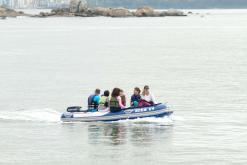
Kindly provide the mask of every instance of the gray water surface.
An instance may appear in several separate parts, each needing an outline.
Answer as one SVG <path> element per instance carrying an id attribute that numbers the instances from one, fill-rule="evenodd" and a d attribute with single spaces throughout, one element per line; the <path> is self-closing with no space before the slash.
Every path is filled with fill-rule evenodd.
<path id="1" fill-rule="evenodd" d="M 72 164 L 97 164 L 104 165 L 117 164 L 121 165 L 168 164 L 247 164 L 247 72 L 247 10 L 220 10 L 204 16 L 196 15 L 185 17 L 143 18 L 52 18 L 39 19 L 22 17 L 15 19 L 0 20 L 0 149 L 0 164 L 16 164 L 20 165 L 35 164 L 63 165 Z M 64 124 L 59 122 L 60 113 L 69 105 L 80 105 L 85 106 L 87 97 L 97 87 L 103 90 L 119 87 L 125 90 L 128 99 L 135 85 L 141 87 L 146 84 L 150 85 L 152 92 L 159 102 L 167 102 L 175 112 L 172 117 L 161 119 L 149 119 L 108 123 L 76 123 Z"/>

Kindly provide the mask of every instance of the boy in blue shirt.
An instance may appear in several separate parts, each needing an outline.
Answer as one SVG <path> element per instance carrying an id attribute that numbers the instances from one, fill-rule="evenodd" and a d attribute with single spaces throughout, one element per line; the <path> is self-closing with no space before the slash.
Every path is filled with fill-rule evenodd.
<path id="1" fill-rule="evenodd" d="M 93 110 L 97 111 L 99 105 L 100 99 L 100 89 L 96 89 L 95 92 L 95 94 L 90 95 L 88 98 L 88 108 L 89 110 Z"/>
<path id="2" fill-rule="evenodd" d="M 131 101 L 130 105 L 136 107 L 138 107 L 138 104 L 141 98 L 140 94 L 141 92 L 140 88 L 136 87 L 134 89 L 134 93 L 131 97 Z"/>

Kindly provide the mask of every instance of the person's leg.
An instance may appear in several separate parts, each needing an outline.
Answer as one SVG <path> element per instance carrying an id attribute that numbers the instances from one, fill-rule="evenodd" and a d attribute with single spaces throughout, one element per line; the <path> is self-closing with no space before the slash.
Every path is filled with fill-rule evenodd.
<path id="1" fill-rule="evenodd" d="M 110 112 L 114 113 L 117 112 L 121 111 L 121 108 L 110 108 Z"/>

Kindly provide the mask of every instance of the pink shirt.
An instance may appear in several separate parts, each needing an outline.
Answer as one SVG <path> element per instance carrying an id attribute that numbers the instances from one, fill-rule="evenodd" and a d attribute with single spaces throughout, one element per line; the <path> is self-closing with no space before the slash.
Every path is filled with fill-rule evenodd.
<path id="1" fill-rule="evenodd" d="M 119 96 L 118 95 L 117 99 L 119 103 L 119 105 L 121 108 L 122 109 L 126 107 L 122 104 L 122 102 L 121 97 Z"/>

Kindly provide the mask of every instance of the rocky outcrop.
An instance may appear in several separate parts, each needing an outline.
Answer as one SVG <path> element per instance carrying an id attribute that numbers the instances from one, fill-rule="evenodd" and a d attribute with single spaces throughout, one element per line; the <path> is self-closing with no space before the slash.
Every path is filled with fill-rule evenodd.
<path id="1" fill-rule="evenodd" d="M 188 11 L 187 14 L 189 14 L 189 15 L 194 13 L 192 11 Z"/>
<path id="2" fill-rule="evenodd" d="M 146 6 L 138 8 L 136 11 L 132 11 L 125 8 L 108 8 L 102 7 L 88 8 L 86 3 L 85 0 L 71 0 L 70 3 L 70 7 L 68 8 L 53 9 L 51 12 L 41 12 L 37 15 L 31 15 L 34 17 L 49 17 L 53 16 L 70 17 L 78 16 L 79 17 L 94 17 L 98 16 L 113 17 L 155 17 L 174 16 L 185 16 L 185 15 L 182 11 L 171 9 L 172 10 L 160 11 L 155 11 L 153 8 Z M 25 14 L 23 13 L 18 13 L 17 11 L 17 14 Z M 1 9 L 0 12 L 1 14 Z"/>
<path id="3" fill-rule="evenodd" d="M 161 13 L 165 16 L 186 16 L 183 12 L 175 9 L 170 9 L 166 11 L 164 11 Z"/>
<path id="4" fill-rule="evenodd" d="M 55 13 L 57 15 L 63 15 L 69 13 L 70 13 L 70 9 L 68 8 L 56 8 L 58 9 L 53 9 L 52 8 L 51 13 Z"/>
<path id="5" fill-rule="evenodd" d="M 141 7 L 137 9 L 134 15 L 138 17 L 157 17 L 172 16 L 186 16 L 183 12 L 178 10 L 172 9 L 171 9 L 164 11 L 155 11 L 153 8 L 146 6 L 142 7 Z"/>
<path id="6" fill-rule="evenodd" d="M 154 16 L 155 13 L 153 8 L 146 6 L 142 7 L 141 7 L 136 10 L 135 15 L 135 16 L 140 17 L 150 17 Z"/>
<path id="7" fill-rule="evenodd" d="M 70 12 L 70 9 L 68 8 L 60 8 L 56 9 L 52 9 L 51 12 L 40 12 L 40 13 L 35 15 L 31 15 L 31 17 L 38 17 L 42 18 L 54 16 L 55 17 L 71 17 L 75 16 L 75 14 Z"/>
<path id="8" fill-rule="evenodd" d="M 129 9 L 123 8 L 113 8 L 115 9 L 111 9 L 110 12 L 109 16 L 114 17 L 129 17 L 133 16 L 133 13 L 128 10 Z"/>
<path id="9" fill-rule="evenodd" d="M 7 8 L 3 6 L 0 6 L 0 16 L 1 18 L 12 17 L 23 16 L 27 15 L 23 12 L 22 11 L 18 12 L 12 9 Z"/>
<path id="10" fill-rule="evenodd" d="M 90 10 L 92 11 L 92 15 L 99 16 L 110 16 L 110 10 L 112 9 L 109 8 L 97 7 L 93 9 Z M 88 14 L 90 14 L 89 12 Z"/>
<path id="11" fill-rule="evenodd" d="M 128 17 L 133 16 L 132 11 L 131 13 L 128 9 L 124 8 L 109 8 L 98 7 L 90 9 L 89 9 L 83 13 L 87 14 L 86 15 L 90 17 L 91 16 L 100 16 L 117 17 Z"/>
<path id="12" fill-rule="evenodd" d="M 102 7 L 88 8 L 86 0 L 71 0 L 70 3 L 70 7 L 68 8 L 64 8 L 54 9 L 50 12 L 41 12 L 37 15 L 28 15 L 22 12 L 18 12 L 12 9 L 7 8 L 2 6 L 0 6 L 0 18 L 4 19 L 7 17 L 27 16 L 38 17 L 49 17 L 53 16 L 72 17 L 76 16 L 85 17 L 93 17 L 97 16 L 114 17 L 154 17 L 175 16 L 186 16 L 183 12 L 178 10 L 172 9 L 164 11 L 156 11 L 152 8 L 148 6 L 141 7 L 137 9 L 137 10 L 133 12 L 125 8 L 106 8 Z"/>
<path id="13" fill-rule="evenodd" d="M 57 14 L 53 12 L 41 12 L 40 11 L 39 16 L 42 17 L 55 16 Z"/>

